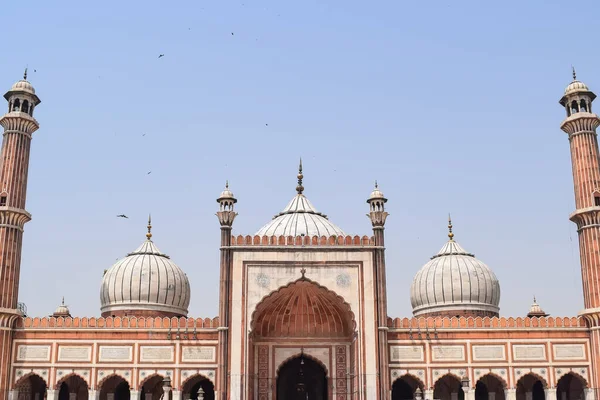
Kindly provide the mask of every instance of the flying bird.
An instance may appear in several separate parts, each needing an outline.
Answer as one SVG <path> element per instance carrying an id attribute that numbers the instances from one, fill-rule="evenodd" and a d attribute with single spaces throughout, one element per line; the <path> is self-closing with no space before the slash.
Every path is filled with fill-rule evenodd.
<path id="1" fill-rule="evenodd" d="M 231 33 L 232 37 L 234 34 L 232 31 Z"/>
<path id="2" fill-rule="evenodd" d="M 152 171 L 150 171 L 146 174 L 148 175 L 152 173 Z"/>
<path id="3" fill-rule="evenodd" d="M 264 125 L 268 126 L 268 122 L 267 124 Z"/>
<path id="4" fill-rule="evenodd" d="M 161 54 L 157 57 L 160 58 L 164 57 L 164 54 Z"/>
<path id="5" fill-rule="evenodd" d="M 142 136 L 146 136 L 145 132 L 143 135 L 142 133 Z"/>
<path id="6" fill-rule="evenodd" d="M 116 216 L 119 218 L 124 218 L 128 219 L 128 216 L 127 216 L 123 214 L 119 215 Z"/>

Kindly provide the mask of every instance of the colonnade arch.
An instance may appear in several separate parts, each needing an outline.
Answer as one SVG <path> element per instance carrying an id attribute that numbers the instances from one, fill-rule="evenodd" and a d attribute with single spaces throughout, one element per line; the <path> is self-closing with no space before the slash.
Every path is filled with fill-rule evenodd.
<path id="1" fill-rule="evenodd" d="M 183 382 L 181 386 L 182 396 L 182 400 L 197 400 L 199 397 L 199 392 L 203 394 L 204 400 L 214 400 L 215 396 L 214 388 L 214 384 L 209 379 L 202 375 L 198 374 L 190 377 Z"/>
<path id="2" fill-rule="evenodd" d="M 545 400 L 545 391 L 548 387 L 547 382 L 541 377 L 533 373 L 529 373 L 524 375 L 517 381 L 516 390 L 516 400 Z"/>
<path id="3" fill-rule="evenodd" d="M 585 400 L 585 390 L 588 386 L 586 380 L 582 377 L 572 372 L 569 372 L 561 377 L 557 382 L 556 388 L 557 392 L 557 400 Z"/>
<path id="4" fill-rule="evenodd" d="M 494 374 L 489 373 L 480 377 L 476 383 L 475 388 L 475 400 L 505 400 L 505 390 L 507 387 L 507 383 L 501 378 Z"/>
<path id="5" fill-rule="evenodd" d="M 411 400 L 416 398 L 415 393 L 417 389 L 420 389 L 423 394 L 425 389 L 423 382 L 419 379 L 414 376 L 409 374 L 405 374 L 394 381 L 392 385 L 392 400 Z"/>
<path id="6" fill-rule="evenodd" d="M 76 374 L 71 374 L 61 378 L 57 383 L 55 389 L 59 391 L 58 396 L 58 400 L 88 400 L 89 387 L 86 381 L 80 376 Z"/>
<path id="7" fill-rule="evenodd" d="M 46 396 L 47 384 L 45 380 L 38 375 L 34 373 L 30 373 L 20 378 L 15 385 L 15 390 L 18 391 L 18 400 L 43 400 Z"/>
<path id="8" fill-rule="evenodd" d="M 462 387 L 461 380 L 456 376 L 452 374 L 446 374 L 437 380 L 434 385 L 434 399 L 439 400 L 464 400 L 465 398 L 464 392 Z"/>
<path id="9" fill-rule="evenodd" d="M 124 378 L 120 376 L 115 374 L 108 377 L 102 380 L 98 385 L 99 396 L 99 400 L 130 400 L 130 386 L 128 382 Z"/>

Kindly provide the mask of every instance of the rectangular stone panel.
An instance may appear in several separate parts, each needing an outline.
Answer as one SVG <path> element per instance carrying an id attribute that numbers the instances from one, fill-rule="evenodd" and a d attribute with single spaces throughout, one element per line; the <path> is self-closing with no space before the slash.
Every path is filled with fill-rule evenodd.
<path id="1" fill-rule="evenodd" d="M 174 346 L 140 346 L 140 361 L 142 362 L 173 361 L 174 355 Z"/>
<path id="2" fill-rule="evenodd" d="M 432 361 L 463 361 L 465 358 L 465 350 L 464 346 L 456 345 L 458 346 L 432 346 Z"/>
<path id="3" fill-rule="evenodd" d="M 424 361 L 424 352 L 422 346 L 391 346 L 390 351 L 390 362 L 413 361 Z"/>
<path id="4" fill-rule="evenodd" d="M 91 362 L 91 346 L 60 346 L 58 352 L 58 361 L 84 362 Z"/>
<path id="5" fill-rule="evenodd" d="M 476 361 L 505 360 L 505 346 L 501 345 L 473 345 L 473 360 Z"/>
<path id="6" fill-rule="evenodd" d="M 211 346 L 182 346 L 182 362 L 202 361 L 209 362 L 215 361 L 215 347 Z"/>
<path id="7" fill-rule="evenodd" d="M 119 361 L 132 362 L 132 346 L 99 346 L 99 362 L 110 362 Z"/>
<path id="8" fill-rule="evenodd" d="M 17 360 L 22 361 L 50 361 L 50 345 L 18 345 L 17 352 Z"/>
<path id="9" fill-rule="evenodd" d="M 516 361 L 542 360 L 546 360 L 545 345 L 541 344 L 537 344 L 533 345 L 513 345 L 513 359 Z"/>
<path id="10" fill-rule="evenodd" d="M 554 359 L 559 360 L 585 360 L 585 349 L 584 344 L 553 344 L 554 355 Z"/>

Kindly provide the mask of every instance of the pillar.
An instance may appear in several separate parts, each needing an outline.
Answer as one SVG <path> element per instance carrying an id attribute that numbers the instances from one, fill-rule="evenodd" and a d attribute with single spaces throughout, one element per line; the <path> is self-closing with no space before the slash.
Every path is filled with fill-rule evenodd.
<path id="1" fill-rule="evenodd" d="M 456 392 L 452 392 L 451 395 L 451 400 L 458 400 L 458 393 Z M 466 396 L 465 397 L 466 399 Z"/>
<path id="2" fill-rule="evenodd" d="M 505 399 L 508 400 L 516 400 L 516 389 L 512 388 L 510 389 L 505 389 Z"/>
<path id="3" fill-rule="evenodd" d="M 557 393 L 556 388 L 549 388 L 545 389 L 545 400 L 557 400 Z M 563 392 L 564 398 L 563 400 L 566 400 L 566 393 Z"/>
<path id="4" fill-rule="evenodd" d="M 130 389 L 130 400 L 140 400 L 140 391 L 136 390 Z"/>
<path id="5" fill-rule="evenodd" d="M 145 396 L 144 400 L 152 400 L 152 393 L 146 393 Z"/>
<path id="6" fill-rule="evenodd" d="M 18 397 L 19 393 L 18 389 L 13 389 L 15 390 L 10 390 L 8 396 L 8 400 L 18 400 Z"/>
<path id="7" fill-rule="evenodd" d="M 525 394 L 525 400 L 533 400 L 532 391 L 527 391 Z"/>
<path id="8" fill-rule="evenodd" d="M 495 400 L 496 394 L 496 392 L 488 392 L 488 400 Z"/>
<path id="9" fill-rule="evenodd" d="M 424 391 L 424 399 L 427 400 L 434 400 L 434 390 L 432 389 L 428 389 Z"/>
<path id="10" fill-rule="evenodd" d="M 173 390 L 172 393 L 172 400 L 181 400 L 182 398 L 182 392 L 178 390 Z"/>
<path id="11" fill-rule="evenodd" d="M 77 393 L 73 392 L 69 393 L 69 400 L 77 400 Z"/>
<path id="12" fill-rule="evenodd" d="M 100 396 L 100 390 L 90 389 L 88 392 L 88 400 L 98 400 Z M 114 400 L 114 393 L 113 395 L 113 400 Z M 110 398 L 109 400 L 111 400 Z"/>
<path id="13" fill-rule="evenodd" d="M 59 390 L 49 389 L 47 389 L 46 394 L 47 400 L 58 400 Z"/>
<path id="14" fill-rule="evenodd" d="M 584 389 L 584 392 L 585 400 L 596 400 L 595 397 L 595 393 L 594 389 L 590 388 L 586 389 Z"/>
<path id="15" fill-rule="evenodd" d="M 107 400 L 115 400 L 115 394 L 113 393 L 107 393 Z"/>
<path id="16" fill-rule="evenodd" d="M 465 396 L 464 395 L 465 400 L 475 400 L 475 390 L 471 388 L 466 388 L 468 389 L 463 388 L 463 389 Z"/>

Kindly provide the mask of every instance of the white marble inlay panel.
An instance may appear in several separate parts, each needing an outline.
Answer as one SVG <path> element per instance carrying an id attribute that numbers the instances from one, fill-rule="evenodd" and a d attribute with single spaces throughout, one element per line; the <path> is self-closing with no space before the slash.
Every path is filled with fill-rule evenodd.
<path id="1" fill-rule="evenodd" d="M 464 346 L 432 346 L 432 361 L 460 361 L 464 360 L 465 356 L 465 350 Z"/>
<path id="2" fill-rule="evenodd" d="M 84 362 L 91 362 L 91 346 L 59 346 L 58 355 L 58 361 Z"/>
<path id="3" fill-rule="evenodd" d="M 409 361 L 424 361 L 424 350 L 422 346 L 390 346 L 390 361 L 394 362 Z"/>
<path id="4" fill-rule="evenodd" d="M 140 361 L 144 362 L 169 361 L 173 361 L 174 355 L 174 346 L 140 346 Z"/>
<path id="5" fill-rule="evenodd" d="M 473 360 L 476 361 L 504 360 L 506 358 L 505 351 L 505 346 L 501 345 L 473 345 Z"/>
<path id="6" fill-rule="evenodd" d="M 534 345 L 513 345 L 513 350 L 514 360 L 516 361 L 527 360 L 525 361 L 536 360 L 546 360 L 545 345 L 541 344 L 536 344 Z"/>
<path id="7" fill-rule="evenodd" d="M 554 359 L 559 360 L 585 360 L 585 348 L 584 344 L 554 344 L 553 347 L 554 355 Z"/>
<path id="8" fill-rule="evenodd" d="M 17 349 L 17 361 L 50 361 L 50 345 L 19 345 Z"/>
<path id="9" fill-rule="evenodd" d="M 215 347 L 211 346 L 182 346 L 182 362 L 199 361 L 203 361 L 208 362 L 215 361 Z"/>
<path id="10" fill-rule="evenodd" d="M 103 362 L 122 361 L 131 362 L 133 357 L 132 356 L 133 352 L 132 350 L 132 346 L 100 346 L 99 351 L 99 361 Z"/>

